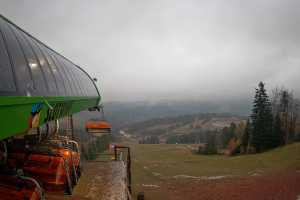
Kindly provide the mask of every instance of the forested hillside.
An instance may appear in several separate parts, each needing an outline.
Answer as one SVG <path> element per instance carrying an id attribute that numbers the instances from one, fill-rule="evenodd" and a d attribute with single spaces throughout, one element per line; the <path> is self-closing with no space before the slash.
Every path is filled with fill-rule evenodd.
<path id="1" fill-rule="evenodd" d="M 175 117 L 185 115 L 190 115 L 200 113 L 232 113 L 236 115 L 248 116 L 251 110 L 250 101 L 249 99 L 236 99 L 234 100 L 230 100 L 200 101 L 176 101 L 142 102 L 104 102 L 104 109 L 106 117 L 113 125 L 115 130 L 121 129 L 133 123 L 140 122 L 156 118 L 164 118 Z"/>
<path id="2" fill-rule="evenodd" d="M 207 141 L 207 137 L 212 133 L 221 132 L 225 127 L 229 127 L 233 124 L 245 123 L 245 117 L 229 114 L 220 114 L 208 113 L 204 114 L 184 115 L 181 116 L 166 118 L 158 118 L 149 120 L 142 122 L 132 124 L 121 130 L 127 135 L 130 135 L 136 138 L 142 143 L 157 143 L 152 141 L 158 141 L 164 143 L 203 143 Z M 159 139 L 154 139 L 155 136 Z"/>

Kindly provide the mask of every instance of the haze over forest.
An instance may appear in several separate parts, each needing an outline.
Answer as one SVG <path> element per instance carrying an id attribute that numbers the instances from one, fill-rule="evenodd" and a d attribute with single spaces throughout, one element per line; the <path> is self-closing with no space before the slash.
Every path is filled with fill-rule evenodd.
<path id="1" fill-rule="evenodd" d="M 91 0 L 87 1 L 71 0 L 56 0 L 48 1 L 28 0 L 24 1 L 12 0 L 0 0 L 0 13 L 45 43 L 85 69 L 98 79 L 104 101 L 147 101 L 178 100 L 207 101 L 220 99 L 228 101 L 242 99 L 251 100 L 254 94 L 254 89 L 260 81 L 265 81 L 268 90 L 281 85 L 293 90 L 296 96 L 300 96 L 299 76 L 300 72 L 300 1 L 296 0 L 227 0 L 203 1 L 191 0 L 185 1 L 175 0 L 145 0 L 121 1 L 113 0 L 105 1 Z"/>

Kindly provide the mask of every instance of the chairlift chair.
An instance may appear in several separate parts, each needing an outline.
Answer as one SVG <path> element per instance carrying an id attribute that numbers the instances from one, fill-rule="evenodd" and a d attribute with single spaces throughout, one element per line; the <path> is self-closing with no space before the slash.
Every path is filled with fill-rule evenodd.
<path id="1" fill-rule="evenodd" d="M 86 122 L 85 127 L 87 132 L 92 134 L 97 137 L 100 137 L 107 134 L 111 134 L 112 130 L 112 127 L 110 123 L 106 121 L 104 115 L 103 106 L 100 106 L 96 108 L 93 110 L 89 110 L 92 111 L 97 111 L 101 112 L 101 118 L 99 119 L 91 119 Z"/>

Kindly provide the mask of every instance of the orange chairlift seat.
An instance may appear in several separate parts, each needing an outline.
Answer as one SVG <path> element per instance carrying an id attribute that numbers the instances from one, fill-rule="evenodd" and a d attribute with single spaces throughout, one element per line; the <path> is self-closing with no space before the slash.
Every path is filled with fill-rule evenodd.
<path id="1" fill-rule="evenodd" d="M 26 199 L 35 200 L 44 200 L 44 194 L 42 189 L 39 184 L 35 180 L 31 178 L 12 175 L 1 174 L 0 177 L 0 192 L 1 196 L 0 199 L 3 200 L 22 200 Z"/>
<path id="2" fill-rule="evenodd" d="M 8 160 L 7 147 L 6 143 L 4 141 L 0 141 L 0 199 L 3 200 L 12 200 L 10 199 L 19 200 L 29 199 L 32 200 L 44 200 L 44 194 L 42 189 L 38 182 L 31 178 L 17 175 L 17 170 L 16 172 L 15 167 L 13 170 L 9 168 L 7 164 Z"/>
<path id="3" fill-rule="evenodd" d="M 65 136 L 59 136 L 55 139 L 51 139 L 47 141 L 50 143 L 55 144 L 60 146 L 61 149 L 63 147 L 64 149 L 59 150 L 62 152 L 64 152 L 68 155 L 71 162 L 70 163 L 73 171 L 73 175 L 77 176 L 75 178 L 77 179 L 81 174 L 81 161 L 80 163 L 81 157 L 80 148 L 78 142 L 74 140 L 69 139 L 69 137 Z M 78 180 L 74 180 L 73 183 L 76 184 Z M 69 152 L 70 152 L 70 154 L 66 153 Z"/>
<path id="4" fill-rule="evenodd" d="M 79 153 L 75 154 L 73 150 L 67 147 L 65 141 L 58 141 L 47 141 L 38 145 L 33 149 L 24 165 L 23 170 L 25 174 L 30 176 L 40 181 L 43 185 L 44 189 L 49 191 L 53 191 L 64 190 L 67 194 L 72 194 L 73 187 L 76 183 L 77 179 L 77 172 L 73 170 L 79 167 L 80 155 Z"/>
<path id="5" fill-rule="evenodd" d="M 95 118 L 90 120 L 86 122 L 85 127 L 87 132 L 92 134 L 97 137 L 101 137 L 101 136 L 106 134 L 110 134 L 112 130 L 112 127 L 110 123 L 106 121 L 104 115 L 103 106 L 99 106 L 96 110 L 97 110 L 102 113 L 100 114 L 102 115 L 101 118 L 103 119 Z"/>
<path id="6" fill-rule="evenodd" d="M 87 132 L 94 134 L 96 136 L 100 136 L 104 134 L 111 133 L 111 124 L 106 121 L 102 120 L 90 120 L 86 122 L 86 128 Z"/>
<path id="7" fill-rule="evenodd" d="M 26 159 L 27 154 L 26 141 L 23 139 L 14 139 L 13 141 L 8 144 L 7 148 L 8 148 L 7 167 L 11 169 L 21 169 Z"/>
<path id="8" fill-rule="evenodd" d="M 25 137 L 21 139 L 15 138 L 9 142 L 7 144 L 7 167 L 11 169 L 22 169 L 25 161 L 26 161 L 28 156 L 30 147 L 35 145 L 37 141 L 37 136 L 35 135 L 26 135 L 28 136 L 23 136 Z"/>

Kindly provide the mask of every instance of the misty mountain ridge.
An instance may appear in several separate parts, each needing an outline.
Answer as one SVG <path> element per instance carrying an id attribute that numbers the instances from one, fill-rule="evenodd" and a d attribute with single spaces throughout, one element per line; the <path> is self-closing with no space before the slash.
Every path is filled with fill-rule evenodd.
<path id="1" fill-rule="evenodd" d="M 140 141 L 144 140 L 146 138 L 152 137 L 154 136 L 158 138 L 160 142 L 166 142 L 169 138 L 174 137 L 193 134 L 205 136 L 205 133 L 214 133 L 219 132 L 225 127 L 229 127 L 233 123 L 237 126 L 242 123 L 245 124 L 246 118 L 241 116 L 231 114 L 221 113 L 198 113 L 200 114 L 184 115 L 175 117 L 163 118 L 158 118 L 135 123 L 129 125 L 121 130 L 120 133 L 126 137 L 134 138 Z"/>
<path id="2" fill-rule="evenodd" d="M 161 118 L 174 117 L 185 115 L 189 115 L 201 113 L 228 113 L 240 116 L 248 116 L 251 110 L 251 100 L 241 99 L 243 100 L 231 100 L 233 101 L 225 100 L 203 101 L 160 101 L 152 102 L 148 101 L 128 102 L 104 102 L 104 110 L 106 119 L 111 122 L 115 130 L 118 130 L 131 124 L 157 118 Z"/>

